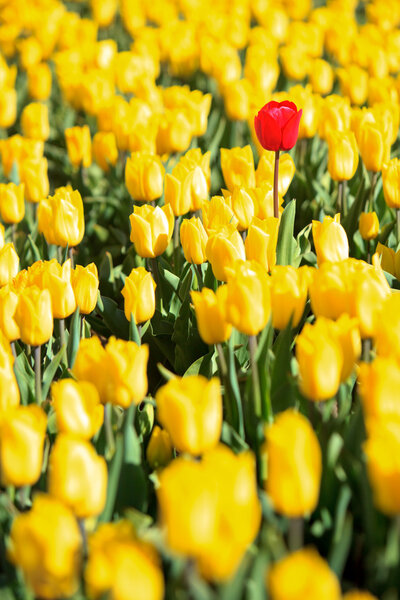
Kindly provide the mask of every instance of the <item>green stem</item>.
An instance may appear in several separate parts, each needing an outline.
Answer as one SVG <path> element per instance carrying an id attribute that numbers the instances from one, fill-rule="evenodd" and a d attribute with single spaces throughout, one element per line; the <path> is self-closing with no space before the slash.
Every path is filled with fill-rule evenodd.
<path id="1" fill-rule="evenodd" d="M 362 340 L 362 360 L 365 362 L 370 362 L 370 354 L 371 352 L 372 342 L 371 338 L 367 338 Z"/>
<path id="2" fill-rule="evenodd" d="M 252 381 L 253 401 L 255 414 L 257 418 L 261 418 L 262 414 L 261 402 L 260 383 L 258 368 L 256 357 L 257 347 L 257 339 L 255 335 L 251 335 L 248 337 L 249 341 L 250 359 L 252 375 Z"/>
<path id="3" fill-rule="evenodd" d="M 106 451 L 105 456 L 108 461 L 114 454 L 115 450 L 115 442 L 112 424 L 112 405 L 109 403 L 107 403 L 104 408 L 104 421 L 106 441 Z"/>
<path id="4" fill-rule="evenodd" d="M 226 415 L 226 419 L 228 423 L 235 427 L 234 418 L 234 412 L 232 408 L 232 403 L 230 390 L 228 368 L 223 349 L 221 343 L 217 343 L 215 346 L 217 350 L 219 363 L 220 368 L 222 377 L 221 378 L 224 383 L 224 392 Z"/>
<path id="5" fill-rule="evenodd" d="M 71 246 L 70 248 L 69 246 L 68 253 L 71 263 L 71 267 L 73 270 L 74 266 L 74 250 Z"/>
<path id="6" fill-rule="evenodd" d="M 35 347 L 34 352 L 34 360 L 35 382 L 35 392 L 36 400 L 37 404 L 42 405 L 42 396 L 41 365 L 41 345 Z"/>
<path id="7" fill-rule="evenodd" d="M 369 208 L 367 212 L 373 212 L 374 210 L 374 193 L 377 180 L 378 176 L 378 172 L 371 172 L 371 185 L 369 199 Z"/>
<path id="8" fill-rule="evenodd" d="M 279 186 L 279 158 L 280 152 L 278 149 L 275 153 L 274 179 L 273 195 L 274 201 L 274 217 L 277 218 L 279 217 L 279 196 L 278 192 Z"/>
<path id="9" fill-rule="evenodd" d="M 288 541 L 289 551 L 293 552 L 303 547 L 304 539 L 304 521 L 302 517 L 297 518 L 291 518 L 289 522 L 288 537 Z"/>
<path id="10" fill-rule="evenodd" d="M 198 286 L 200 292 L 203 289 L 204 285 L 203 277 L 202 273 L 202 269 L 200 264 L 196 264 L 195 267 L 196 267 Z"/>

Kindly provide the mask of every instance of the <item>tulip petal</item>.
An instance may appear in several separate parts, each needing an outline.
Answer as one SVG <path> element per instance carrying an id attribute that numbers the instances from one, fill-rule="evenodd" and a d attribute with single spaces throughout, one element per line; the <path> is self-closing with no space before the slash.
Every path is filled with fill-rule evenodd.
<path id="1" fill-rule="evenodd" d="M 294 114 L 292 118 L 287 122 L 282 131 L 282 137 L 281 150 L 290 150 L 295 144 L 297 140 L 298 136 L 299 125 L 302 114 L 302 110 L 300 110 Z"/>

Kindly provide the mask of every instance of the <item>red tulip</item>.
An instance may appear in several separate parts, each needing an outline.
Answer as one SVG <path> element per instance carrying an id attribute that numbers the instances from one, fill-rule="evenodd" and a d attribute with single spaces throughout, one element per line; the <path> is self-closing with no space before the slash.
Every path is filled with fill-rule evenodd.
<path id="1" fill-rule="evenodd" d="M 289 150 L 294 146 L 297 140 L 300 120 L 302 114 L 302 110 L 298 111 L 296 106 L 293 102 L 287 101 L 280 102 L 270 101 L 259 111 L 254 120 L 256 134 L 263 148 L 270 151 Z"/>

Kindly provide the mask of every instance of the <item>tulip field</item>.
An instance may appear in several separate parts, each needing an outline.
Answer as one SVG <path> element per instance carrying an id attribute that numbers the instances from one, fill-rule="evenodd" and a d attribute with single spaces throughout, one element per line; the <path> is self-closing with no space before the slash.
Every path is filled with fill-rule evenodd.
<path id="1" fill-rule="evenodd" d="M 400 600 L 400 1 L 390 0 L 0 0 L 0 600 Z"/>

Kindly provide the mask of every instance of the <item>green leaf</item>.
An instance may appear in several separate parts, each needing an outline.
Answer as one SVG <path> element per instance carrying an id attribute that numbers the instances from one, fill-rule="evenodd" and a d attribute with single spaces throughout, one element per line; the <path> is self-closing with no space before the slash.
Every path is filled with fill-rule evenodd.
<path id="1" fill-rule="evenodd" d="M 124 455 L 124 438 L 122 433 L 118 433 L 116 437 L 116 448 L 111 463 L 108 476 L 107 497 L 105 506 L 103 511 L 99 518 L 100 523 L 109 521 L 113 518 L 115 504 L 117 496 L 120 477 Z"/>
<path id="2" fill-rule="evenodd" d="M 134 315 L 131 312 L 131 318 L 129 324 L 129 340 L 135 342 L 139 347 L 141 344 L 141 336 L 138 328 L 135 321 Z"/>
<path id="3" fill-rule="evenodd" d="M 290 379 L 291 377 L 291 363 L 293 339 L 294 336 L 291 319 L 290 322 L 285 329 L 281 331 L 277 337 L 273 347 L 274 356 L 275 356 L 271 372 L 271 401 L 274 413 L 282 411 L 295 405 L 295 400 Z"/>
<path id="4" fill-rule="evenodd" d="M 277 265 L 288 265 L 292 264 L 296 247 L 296 243 L 293 237 L 296 206 L 296 200 L 292 199 L 285 208 L 282 214 L 280 223 L 277 246 Z"/>
<path id="5" fill-rule="evenodd" d="M 57 370 L 62 360 L 65 353 L 65 347 L 63 346 L 53 358 L 50 363 L 44 371 L 42 379 L 42 399 L 45 400 L 49 391 L 50 386 L 53 380 Z"/>
<path id="6" fill-rule="evenodd" d="M 103 310 L 99 309 L 107 326 L 108 326 L 111 332 L 119 338 L 127 340 L 129 337 L 129 324 L 125 317 L 125 315 L 123 311 L 119 309 L 117 303 L 110 298 L 103 296 L 101 298 L 103 306 Z"/>
<path id="7" fill-rule="evenodd" d="M 328 559 L 329 564 L 340 580 L 343 573 L 349 553 L 351 545 L 353 533 L 353 516 L 349 513 L 347 513 L 340 531 L 340 536 L 334 544 L 329 554 Z"/>
<path id="8" fill-rule="evenodd" d="M 348 213 L 341 223 L 345 230 L 349 241 L 349 244 L 352 245 L 353 236 L 355 232 L 358 228 L 359 217 L 364 207 L 366 201 L 365 186 L 365 180 L 363 176 L 357 194 L 353 203 L 350 208 Z"/>
<path id="9" fill-rule="evenodd" d="M 24 406 L 28 404 L 35 398 L 35 375 L 33 370 L 29 363 L 26 355 L 23 350 L 16 358 L 14 362 L 14 371 L 20 392 L 21 402 Z"/>

